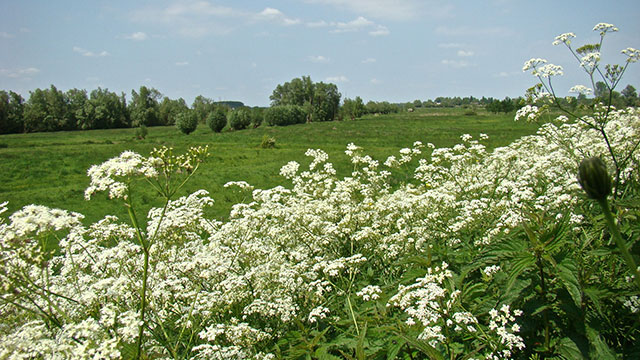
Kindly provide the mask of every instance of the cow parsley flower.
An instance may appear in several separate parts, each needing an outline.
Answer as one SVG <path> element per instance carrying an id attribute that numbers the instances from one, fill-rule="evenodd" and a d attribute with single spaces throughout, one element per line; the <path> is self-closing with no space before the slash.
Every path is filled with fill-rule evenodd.
<path id="1" fill-rule="evenodd" d="M 571 39 L 576 37 L 575 33 L 570 32 L 568 33 L 564 33 L 555 37 L 555 40 L 553 41 L 553 45 L 558 45 L 563 43 L 567 45 L 568 47 L 571 43 Z"/>
<path id="2" fill-rule="evenodd" d="M 598 24 L 594 26 L 593 31 L 599 31 L 601 36 L 603 36 L 608 32 L 617 32 L 619 29 L 612 24 L 606 23 L 598 23 Z"/>
<path id="3" fill-rule="evenodd" d="M 593 93 L 593 90 L 583 85 L 576 85 L 569 89 L 570 94 L 571 93 L 576 93 L 585 95 L 589 95 Z"/>
<path id="4" fill-rule="evenodd" d="M 379 286 L 373 285 L 368 285 L 356 293 L 356 295 L 362 297 L 363 301 L 375 300 L 379 298 L 379 294 L 381 293 L 381 290 Z"/>
<path id="5" fill-rule="evenodd" d="M 129 151 L 125 151 L 119 156 L 111 159 L 99 165 L 92 166 L 88 171 L 88 175 L 91 179 L 90 185 L 85 191 L 85 199 L 89 200 L 94 193 L 109 190 L 109 198 L 127 198 L 128 185 L 131 178 L 139 176 L 150 178 L 154 178 L 159 175 L 154 165 L 155 161 L 150 161 L 135 152 Z"/>
<path id="6" fill-rule="evenodd" d="M 621 53 L 627 56 L 627 62 L 630 63 L 634 63 L 640 60 L 640 50 L 638 50 L 634 48 L 629 47 L 621 51 Z"/>

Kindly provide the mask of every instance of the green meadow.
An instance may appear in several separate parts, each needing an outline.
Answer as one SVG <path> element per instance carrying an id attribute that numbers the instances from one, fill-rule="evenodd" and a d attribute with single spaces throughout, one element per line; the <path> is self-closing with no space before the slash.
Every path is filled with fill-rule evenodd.
<path id="1" fill-rule="evenodd" d="M 362 147 L 365 153 L 382 162 L 390 155 L 397 155 L 400 148 L 409 147 L 416 141 L 433 144 L 437 147 L 448 147 L 460 142 L 460 135 L 468 133 L 476 139 L 481 132 L 490 136 L 484 143 L 490 148 L 506 145 L 517 138 L 535 132 L 537 125 L 513 120 L 513 114 L 494 114 L 481 111 L 474 115 L 465 115 L 465 109 L 419 109 L 415 112 L 363 117 L 357 120 L 310 123 L 283 127 L 263 126 L 253 129 L 215 133 L 203 124 L 193 133 L 185 136 L 174 127 L 152 127 L 144 140 L 135 139 L 134 129 L 119 129 L 1 135 L 0 140 L 0 202 L 8 201 L 9 214 L 28 204 L 39 204 L 79 212 L 85 215 L 85 223 L 94 222 L 109 214 L 125 219 L 127 214 L 120 200 L 109 200 L 104 194 L 100 194 L 90 201 L 84 201 L 83 193 L 89 182 L 86 172 L 91 165 L 99 164 L 129 149 L 145 156 L 154 148 L 162 146 L 173 147 L 176 153 L 181 153 L 191 146 L 209 145 L 211 155 L 199 172 L 182 191 L 182 195 L 201 189 L 208 190 L 216 202 L 208 215 L 225 221 L 233 204 L 247 200 L 250 195 L 222 187 L 228 181 L 245 181 L 257 188 L 269 188 L 279 185 L 288 185 L 278 170 L 289 161 L 299 161 L 304 167 L 309 161 L 304 154 L 308 148 L 318 148 L 327 152 L 340 176 L 348 175 L 351 167 L 344 150 L 347 144 L 352 143 Z M 134 202 L 142 205 L 159 206 L 146 185 L 138 184 Z M 276 148 L 262 149 L 260 145 L 264 135 L 276 138 Z"/>

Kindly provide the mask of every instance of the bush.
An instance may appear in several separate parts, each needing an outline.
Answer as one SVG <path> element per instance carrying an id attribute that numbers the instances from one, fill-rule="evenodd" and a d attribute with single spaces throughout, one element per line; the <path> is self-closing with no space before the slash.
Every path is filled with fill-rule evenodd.
<path id="1" fill-rule="evenodd" d="M 259 127 L 262 123 L 264 114 L 264 108 L 261 108 L 257 107 L 252 109 L 251 110 L 251 125 L 254 129 L 255 128 Z"/>
<path id="2" fill-rule="evenodd" d="M 251 121 L 251 116 L 250 111 L 246 108 L 238 108 L 228 113 L 228 119 L 229 125 L 232 129 L 237 130 L 241 130 L 246 128 L 250 125 Z"/>
<path id="3" fill-rule="evenodd" d="M 283 106 L 277 106 L 266 109 L 264 113 L 264 120 L 268 125 L 273 126 L 283 126 L 302 123 L 306 122 L 306 114 L 303 108 L 299 106 L 293 105 L 287 105 Z"/>
<path id="4" fill-rule="evenodd" d="M 135 136 L 136 138 L 141 140 L 145 139 L 148 133 L 148 130 L 146 126 L 144 125 L 140 125 L 142 126 L 137 127 L 135 131 Z"/>
<path id="5" fill-rule="evenodd" d="M 175 123 L 177 128 L 184 134 L 189 134 L 196 130 L 198 123 L 198 118 L 195 112 L 189 111 L 179 113 L 176 117 Z"/>
<path id="6" fill-rule="evenodd" d="M 221 132 L 224 127 L 226 126 L 227 122 L 226 114 L 223 108 L 218 107 L 207 115 L 206 122 L 207 126 L 214 132 Z"/>
<path id="7" fill-rule="evenodd" d="M 270 148 L 275 148 L 276 144 L 276 139 L 265 134 L 262 139 L 262 141 L 260 147 L 265 149 Z"/>

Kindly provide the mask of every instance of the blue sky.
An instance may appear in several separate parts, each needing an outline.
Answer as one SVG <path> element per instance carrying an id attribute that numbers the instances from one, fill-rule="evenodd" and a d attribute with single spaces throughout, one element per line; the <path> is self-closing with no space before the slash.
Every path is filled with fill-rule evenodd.
<path id="1" fill-rule="evenodd" d="M 143 85 L 155 88 L 170 98 L 184 98 L 189 105 L 198 94 L 217 100 L 238 100 L 252 106 L 268 106 L 269 97 L 276 85 L 307 74 L 312 80 L 336 83 L 344 98 L 359 96 L 366 100 L 400 102 L 431 99 L 440 96 L 490 96 L 498 98 L 520 96 L 536 81 L 522 71 L 523 62 L 533 57 L 542 57 L 565 68 L 565 76 L 556 83 L 561 96 L 574 84 L 588 84 L 566 48 L 552 45 L 555 36 L 568 31 L 576 34 L 575 44 L 598 41 L 599 35 L 591 30 L 596 23 L 605 22 L 615 24 L 621 31 L 608 35 L 602 52 L 604 62 L 624 62 L 619 51 L 627 47 L 640 48 L 640 1 L 554 1 L 476 0 L 462 1 L 418 0 L 311 0 L 233 1 L 226 0 L 92 1 L 0 0 L 0 89 L 17 91 L 27 98 L 30 90 L 54 85 L 61 90 L 76 88 L 91 90 L 100 87 L 127 94 Z M 628 70 L 622 85 L 631 84 L 640 90 L 640 63 Z"/>

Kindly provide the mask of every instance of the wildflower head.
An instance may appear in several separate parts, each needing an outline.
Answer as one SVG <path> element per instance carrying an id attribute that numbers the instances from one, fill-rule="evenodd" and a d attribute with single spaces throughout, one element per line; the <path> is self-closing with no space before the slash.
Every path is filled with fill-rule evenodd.
<path id="1" fill-rule="evenodd" d="M 590 198 L 597 200 L 604 200 L 611 192 L 611 180 L 605 164 L 599 157 L 591 157 L 582 161 L 579 167 L 578 176 L 578 180 L 581 186 Z"/>

